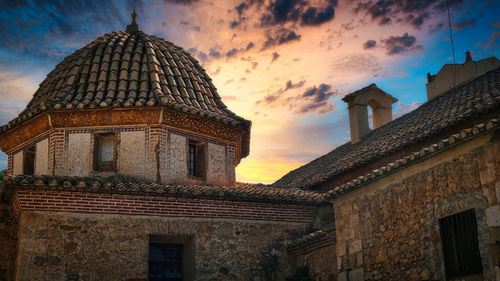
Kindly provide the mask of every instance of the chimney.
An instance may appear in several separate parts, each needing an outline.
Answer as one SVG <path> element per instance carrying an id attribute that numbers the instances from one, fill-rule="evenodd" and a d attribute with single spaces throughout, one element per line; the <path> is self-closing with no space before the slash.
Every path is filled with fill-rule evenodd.
<path id="1" fill-rule="evenodd" d="M 371 131 L 368 122 L 368 111 L 367 106 L 371 106 L 373 113 L 373 129 L 376 129 L 392 121 L 392 104 L 398 101 L 397 99 L 379 88 L 374 83 L 368 86 L 345 96 L 342 100 L 348 104 L 351 139 L 351 143 L 357 143 L 366 135 Z"/>
<path id="2" fill-rule="evenodd" d="M 452 90 L 453 89 L 473 80 L 489 71 L 493 70 L 500 67 L 500 62 L 496 57 L 491 57 L 477 61 L 473 61 L 470 52 L 467 50 L 465 62 L 462 64 L 445 64 L 436 75 L 427 74 L 428 82 L 426 86 L 428 99 L 429 100 L 433 99 Z"/>

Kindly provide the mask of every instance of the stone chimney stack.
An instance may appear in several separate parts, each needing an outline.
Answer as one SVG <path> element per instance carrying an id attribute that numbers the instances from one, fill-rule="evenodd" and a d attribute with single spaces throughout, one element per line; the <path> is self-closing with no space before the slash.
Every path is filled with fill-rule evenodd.
<path id="1" fill-rule="evenodd" d="M 369 127 L 368 116 L 368 106 L 372 107 L 373 115 L 373 129 L 376 129 L 392 121 L 392 104 L 398 101 L 397 99 L 379 88 L 374 84 L 373 84 L 349 94 L 344 97 L 342 100 L 348 104 L 351 139 L 353 144 L 358 142 L 371 131 Z"/>
<path id="2" fill-rule="evenodd" d="M 500 61 L 494 57 L 487 58 L 479 61 L 473 61 L 470 52 L 467 50 L 465 62 L 462 64 L 447 64 L 435 75 L 427 74 L 428 84 L 426 84 L 428 100 L 430 100 L 448 92 L 453 89 L 462 85 L 490 71 L 500 67 Z"/>

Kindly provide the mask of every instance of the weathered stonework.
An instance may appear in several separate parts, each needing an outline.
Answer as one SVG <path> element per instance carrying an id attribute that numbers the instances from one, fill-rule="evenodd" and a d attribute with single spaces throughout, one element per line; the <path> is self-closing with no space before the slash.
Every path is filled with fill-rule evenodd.
<path id="1" fill-rule="evenodd" d="M 181 182 L 185 180 L 187 175 L 187 157 L 186 159 L 187 151 L 187 141 L 186 137 L 176 134 L 170 132 L 168 146 L 169 144 L 168 153 L 168 180 L 171 182 Z"/>
<path id="2" fill-rule="evenodd" d="M 77 133 L 69 132 L 67 139 L 67 164 L 67 170 L 66 175 L 75 176 L 89 176 L 92 169 L 92 160 L 93 158 L 91 152 L 91 133 Z"/>
<path id="3" fill-rule="evenodd" d="M 218 185 L 228 185 L 228 177 L 226 169 L 226 147 L 222 145 L 212 143 L 208 143 L 208 151 L 207 156 L 208 160 L 207 175 L 207 182 L 211 184 Z"/>
<path id="4" fill-rule="evenodd" d="M 36 144 L 35 173 L 35 175 L 49 175 L 51 174 L 49 162 L 50 162 L 49 155 L 49 140 L 48 138 L 44 138 Z"/>
<path id="5" fill-rule="evenodd" d="M 13 219 L 10 213 L 10 206 L 0 201 L 0 281 L 5 281 L 14 280 L 15 270 L 15 263 L 17 251 L 17 236 L 18 226 L 17 222 Z"/>
<path id="6" fill-rule="evenodd" d="M 155 176 L 146 171 L 147 160 L 146 145 L 146 136 L 144 130 L 139 130 L 137 131 L 126 131 L 120 132 L 118 151 L 118 172 L 121 174 L 136 176 L 141 177 L 145 177 L 151 180 L 156 180 Z M 156 172 L 155 170 L 150 172 Z"/>
<path id="7" fill-rule="evenodd" d="M 336 281 L 337 279 L 336 249 L 335 244 L 330 244 L 330 245 L 315 247 L 311 249 L 297 255 L 296 260 L 296 265 L 299 267 L 307 266 L 309 270 L 309 276 L 317 281 Z"/>
<path id="8" fill-rule="evenodd" d="M 485 280 L 494 280 L 494 263 L 491 252 L 490 229 L 487 222 L 488 199 L 485 195 L 486 186 L 482 185 L 481 164 L 485 155 L 484 150 L 490 135 L 457 147 L 362 187 L 362 188 L 334 199 L 335 217 L 337 233 L 337 260 L 339 280 L 444 280 L 444 269 L 438 220 L 443 217 L 469 209 L 474 208 L 477 220 L 479 245 Z M 498 170 L 498 165 L 493 170 Z"/>
<path id="9" fill-rule="evenodd" d="M 177 218 L 142 216 L 81 214 L 71 213 L 23 212 L 20 221 L 20 230 L 18 280 L 66 280 L 71 276 L 84 280 L 147 280 L 148 272 L 148 240 L 150 234 L 194 236 L 194 247 L 196 280 L 266 280 L 266 274 L 261 263 L 265 259 L 261 255 L 273 241 L 292 238 L 293 233 L 305 230 L 306 224 L 300 223 L 289 223 L 262 221 L 251 221 L 232 219 L 217 219 Z M 290 268 L 282 267 L 281 278 L 290 274 Z"/>
<path id="10" fill-rule="evenodd" d="M 23 151 L 20 151 L 13 154 L 13 173 L 14 175 L 18 175 L 23 173 Z"/>

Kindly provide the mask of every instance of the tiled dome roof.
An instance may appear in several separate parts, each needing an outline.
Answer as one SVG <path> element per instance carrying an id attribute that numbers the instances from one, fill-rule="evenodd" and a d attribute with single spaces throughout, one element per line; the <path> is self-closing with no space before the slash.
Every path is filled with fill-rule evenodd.
<path id="1" fill-rule="evenodd" d="M 235 126 L 248 128 L 250 122 L 236 115 L 225 106 L 206 72 L 196 59 L 180 47 L 158 37 L 135 30 L 131 32 L 113 32 L 102 36 L 65 58 L 43 81 L 24 111 L 16 118 L 0 129 L 1 133 L 28 119 L 44 111 L 54 109 L 121 108 L 163 106 L 212 119 Z"/>

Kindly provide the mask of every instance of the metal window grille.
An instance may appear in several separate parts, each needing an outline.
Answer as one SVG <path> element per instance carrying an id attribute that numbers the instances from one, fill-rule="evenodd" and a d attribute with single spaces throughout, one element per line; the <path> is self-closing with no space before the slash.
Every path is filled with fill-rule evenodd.
<path id="1" fill-rule="evenodd" d="M 150 242 L 149 249 L 149 281 L 183 281 L 183 244 L 152 243 L 151 243 Z"/>
<path id="2" fill-rule="evenodd" d="M 474 208 L 466 211 L 443 218 L 439 220 L 445 267 L 447 277 L 454 277 L 475 274 L 479 274 L 483 272 L 478 244 L 477 226 Z"/>
<path id="3" fill-rule="evenodd" d="M 194 144 L 189 144 L 189 175 L 192 176 L 196 176 L 196 172 L 197 152 L 196 145 Z"/>

